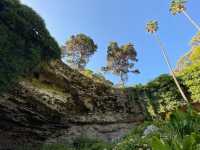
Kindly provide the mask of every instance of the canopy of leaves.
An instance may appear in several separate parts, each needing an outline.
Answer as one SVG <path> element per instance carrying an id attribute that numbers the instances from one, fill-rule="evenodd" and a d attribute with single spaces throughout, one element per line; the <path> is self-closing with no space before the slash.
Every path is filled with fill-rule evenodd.
<path id="1" fill-rule="evenodd" d="M 66 56 L 67 62 L 70 64 L 68 65 L 74 66 L 74 67 L 79 69 L 83 69 L 88 62 L 90 57 L 91 56 L 95 53 L 97 49 L 97 45 L 94 42 L 90 37 L 83 34 L 79 34 L 71 36 L 71 38 L 67 41 L 65 46 L 63 46 L 62 50 L 63 56 Z"/>
<path id="2" fill-rule="evenodd" d="M 153 20 L 152 20 L 148 22 L 146 26 L 147 33 L 148 32 L 153 33 L 157 31 L 158 29 L 158 22 Z"/>
<path id="3" fill-rule="evenodd" d="M 34 69 L 35 69 L 38 64 L 43 61 L 48 61 L 55 58 L 60 58 L 60 50 L 58 45 L 50 35 L 46 28 L 43 20 L 30 8 L 24 5 L 20 4 L 18 0 L 1 0 L 0 3 L 0 90 L 1 90 L 8 86 L 11 81 L 15 81 L 20 75 L 24 74 L 29 73 Z"/>
<path id="4" fill-rule="evenodd" d="M 107 56 L 107 66 L 102 68 L 104 71 L 108 71 L 112 72 L 112 73 L 120 76 L 122 82 L 124 83 L 128 78 L 128 74 L 129 72 L 134 73 L 138 73 L 140 72 L 136 69 L 134 69 L 135 63 L 136 61 L 137 63 L 137 53 L 133 45 L 134 44 L 129 43 L 120 47 L 118 45 L 116 42 L 111 42 L 109 46 L 108 45 Z"/>
<path id="5" fill-rule="evenodd" d="M 175 15 L 179 13 L 181 13 L 186 9 L 185 4 L 187 1 L 185 0 L 172 0 L 170 8 L 170 12 L 174 15 Z"/>

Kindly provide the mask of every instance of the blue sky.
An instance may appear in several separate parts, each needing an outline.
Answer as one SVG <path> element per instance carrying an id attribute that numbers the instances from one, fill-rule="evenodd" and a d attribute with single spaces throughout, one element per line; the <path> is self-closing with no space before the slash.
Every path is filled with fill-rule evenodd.
<path id="1" fill-rule="evenodd" d="M 140 70 L 141 74 L 137 75 L 130 75 L 127 85 L 131 85 L 139 83 L 145 83 L 160 75 L 161 74 L 170 72 L 164 62 L 158 46 L 151 35 L 145 32 L 145 26 L 146 22 L 152 19 L 155 19 L 159 21 L 159 34 L 166 47 L 173 66 L 175 65 L 180 56 L 190 49 L 189 41 L 196 32 L 196 30 L 183 15 L 173 16 L 169 13 L 169 4 L 170 0 L 21 0 L 23 3 L 28 5 L 38 12 L 43 18 L 51 34 L 58 42 L 61 46 L 72 34 L 84 33 L 92 38 L 98 45 L 98 52 L 91 58 L 87 68 L 97 71 L 106 64 L 106 56 L 107 46 L 110 41 L 116 41 L 121 45 L 130 42 L 134 43 L 136 50 L 137 48 L 139 62 L 135 66 Z M 200 0 L 190 0 L 187 4 L 188 13 L 198 22 L 200 22 L 199 8 L 200 6 Z M 118 82 L 119 78 L 107 73 L 106 78 L 116 83 Z"/>

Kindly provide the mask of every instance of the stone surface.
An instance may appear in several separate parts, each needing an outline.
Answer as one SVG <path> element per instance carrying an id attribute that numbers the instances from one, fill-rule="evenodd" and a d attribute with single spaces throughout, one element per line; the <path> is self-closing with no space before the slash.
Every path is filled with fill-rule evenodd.
<path id="1" fill-rule="evenodd" d="M 60 61 L 55 61 L 47 65 L 45 65 L 41 71 L 35 73 L 31 76 L 22 80 L 8 92 L 0 95 L 0 147 L 15 147 L 15 145 L 24 144 L 50 143 L 63 142 L 66 140 L 71 140 L 79 136 L 88 136 L 94 138 L 100 138 L 109 141 L 115 140 L 123 136 L 127 131 L 138 123 L 144 121 L 146 112 L 144 101 L 135 103 L 128 100 L 127 94 L 120 90 L 95 82 L 76 71 L 71 69 Z"/>
<path id="2" fill-rule="evenodd" d="M 144 137 L 148 136 L 150 134 L 159 130 L 159 128 L 154 125 L 149 125 L 149 127 L 148 125 L 144 131 L 143 136 L 144 134 Z"/>

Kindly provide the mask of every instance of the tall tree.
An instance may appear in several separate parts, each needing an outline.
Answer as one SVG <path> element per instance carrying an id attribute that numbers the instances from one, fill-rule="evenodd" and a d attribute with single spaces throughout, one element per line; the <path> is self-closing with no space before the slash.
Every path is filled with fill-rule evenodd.
<path id="1" fill-rule="evenodd" d="M 160 46 L 162 54 L 166 63 L 168 66 L 172 74 L 172 76 L 176 84 L 176 85 L 178 88 L 184 100 L 188 103 L 188 100 L 183 91 L 176 77 L 171 65 L 168 57 L 167 52 L 162 42 L 161 41 L 161 40 L 157 34 L 156 33 L 158 29 L 158 22 L 153 20 L 149 22 L 148 22 L 146 26 L 146 28 L 147 32 L 152 33 L 150 34 L 154 35 L 155 38 L 158 43 L 159 47 Z"/>
<path id="2" fill-rule="evenodd" d="M 82 70 L 88 62 L 90 57 L 95 53 L 97 49 L 97 45 L 94 42 L 89 36 L 82 34 L 78 34 L 76 35 L 72 35 L 68 41 L 66 42 L 65 46 L 62 47 L 62 56 L 66 56 L 67 62 L 74 67 L 80 70 Z"/>
<path id="3" fill-rule="evenodd" d="M 111 42 L 108 47 L 107 52 L 107 65 L 106 67 L 102 67 L 102 70 L 106 72 L 111 72 L 116 75 L 120 76 L 121 81 L 123 84 L 123 86 L 128 79 L 128 73 L 138 73 L 140 72 L 136 69 L 134 69 L 135 63 L 138 61 L 136 57 L 137 57 L 137 53 L 133 45 L 134 44 L 129 43 L 121 46 L 120 48 L 117 43 L 118 42 Z"/>
<path id="4" fill-rule="evenodd" d="M 185 16 L 196 29 L 200 32 L 200 26 L 193 20 L 191 16 L 187 13 L 185 3 L 186 5 L 187 0 L 172 0 L 171 3 L 170 7 L 170 11 L 173 15 L 177 15 L 178 14 L 183 13 Z"/>

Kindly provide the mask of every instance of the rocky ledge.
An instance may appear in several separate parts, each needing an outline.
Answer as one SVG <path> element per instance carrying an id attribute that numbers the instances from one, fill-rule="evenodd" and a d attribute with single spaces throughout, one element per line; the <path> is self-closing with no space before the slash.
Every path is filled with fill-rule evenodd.
<path id="1" fill-rule="evenodd" d="M 97 83 L 78 72 L 70 68 L 60 61 L 54 61 L 49 64 L 44 66 L 40 71 L 36 72 L 31 76 L 22 80 L 6 93 L 0 94 L 0 149 L 7 147 L 13 149 L 16 145 L 23 144 L 57 143 L 61 143 L 67 140 L 72 140 L 77 137 L 84 136 L 95 138 L 100 138 L 109 141 L 115 140 L 121 137 L 136 124 L 143 121 L 146 116 L 145 101 L 137 102 L 130 102 L 126 93 L 119 89 L 115 89 L 104 84 Z"/>

